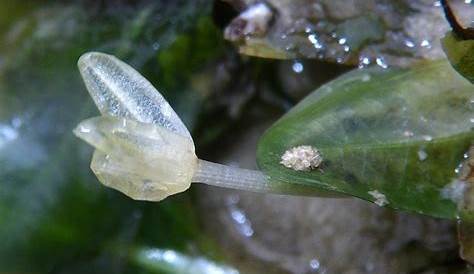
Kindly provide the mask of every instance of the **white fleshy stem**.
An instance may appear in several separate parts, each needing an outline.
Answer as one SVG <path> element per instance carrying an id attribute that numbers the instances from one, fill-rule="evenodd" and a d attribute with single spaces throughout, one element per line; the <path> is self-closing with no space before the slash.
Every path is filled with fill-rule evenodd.
<path id="1" fill-rule="evenodd" d="M 271 190 L 268 178 L 263 172 L 255 170 L 245 169 L 228 166 L 203 160 L 199 159 L 197 170 L 193 176 L 192 182 L 198 183 L 202 183 L 214 186 L 250 191 L 257 192 L 271 192 Z"/>

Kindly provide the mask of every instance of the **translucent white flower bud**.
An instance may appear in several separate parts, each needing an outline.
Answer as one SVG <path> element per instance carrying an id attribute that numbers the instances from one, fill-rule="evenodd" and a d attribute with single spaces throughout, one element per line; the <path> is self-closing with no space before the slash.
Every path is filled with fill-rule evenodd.
<path id="1" fill-rule="evenodd" d="M 109 116 L 99 116 L 81 122 L 74 131 L 76 135 L 96 148 L 91 165 L 91 168 L 101 182 L 105 185 L 116 189 L 135 199 L 156 201 L 161 200 L 170 195 L 184 191 L 189 188 L 193 176 L 196 170 L 198 160 L 195 154 L 192 141 L 160 126 L 152 124 L 147 124 L 124 118 Z"/>
<path id="2" fill-rule="evenodd" d="M 266 191 L 270 188 L 266 177 L 262 172 L 229 167 L 201 160 L 196 157 L 194 144 L 189 131 L 165 99 L 147 80 L 131 67 L 113 56 L 101 53 L 86 53 L 79 60 L 78 65 L 83 79 L 90 94 L 102 115 L 81 122 L 74 131 L 77 136 L 96 148 L 91 165 L 92 170 L 103 184 L 120 191 L 134 199 L 143 200 L 159 201 L 170 195 L 184 191 L 190 187 L 191 181 L 226 187 L 256 191 Z"/>

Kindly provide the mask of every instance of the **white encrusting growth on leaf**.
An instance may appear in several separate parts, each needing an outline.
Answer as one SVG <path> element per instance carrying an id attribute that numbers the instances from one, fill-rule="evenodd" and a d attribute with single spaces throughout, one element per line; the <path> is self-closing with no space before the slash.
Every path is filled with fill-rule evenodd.
<path id="1" fill-rule="evenodd" d="M 81 122 L 74 131 L 76 135 L 94 147 L 95 151 L 91 164 L 91 168 L 101 183 L 122 192 L 131 198 L 139 200 L 159 201 L 171 195 L 187 190 L 193 181 L 218 186 L 254 191 L 266 192 L 270 190 L 267 178 L 261 171 L 232 168 L 198 159 L 195 153 L 194 142 L 187 128 L 165 99 L 148 81 L 130 66 L 111 55 L 93 52 L 84 54 L 79 60 L 78 65 L 83 79 L 90 94 L 102 115 Z"/>
<path id="2" fill-rule="evenodd" d="M 286 167 L 298 171 L 309 171 L 318 167 L 322 163 L 323 159 L 319 151 L 315 148 L 311 146 L 307 145 L 300 145 L 302 146 L 297 146 L 290 149 L 284 152 L 284 153 L 281 157 L 280 163 Z"/>
<path id="3" fill-rule="evenodd" d="M 381 193 L 377 190 L 371 190 L 373 191 L 368 191 L 368 194 L 372 196 L 375 199 L 374 203 L 379 206 L 381 207 L 386 205 L 389 203 L 385 195 Z"/>

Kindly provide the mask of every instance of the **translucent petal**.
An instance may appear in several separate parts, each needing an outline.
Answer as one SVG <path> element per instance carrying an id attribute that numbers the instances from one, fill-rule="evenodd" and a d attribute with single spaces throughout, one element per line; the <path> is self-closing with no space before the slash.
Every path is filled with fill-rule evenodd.
<path id="1" fill-rule="evenodd" d="M 82 77 L 91 96 L 102 114 L 123 117 L 145 123 L 152 123 L 163 127 L 192 140 L 192 138 L 186 127 L 168 103 L 158 91 L 142 76 L 130 66 L 113 56 L 101 53 L 93 52 L 84 54 L 79 60 L 78 64 Z"/>
<path id="2" fill-rule="evenodd" d="M 187 138 L 170 131 L 158 125 L 142 123 L 124 118 L 109 116 L 101 116 L 86 120 L 80 123 L 73 133 L 96 148 L 91 166 L 98 179 L 105 185 L 116 189 L 135 199 L 158 201 L 168 196 L 185 190 L 189 187 L 197 165 L 197 158 L 194 152 L 193 142 Z"/>

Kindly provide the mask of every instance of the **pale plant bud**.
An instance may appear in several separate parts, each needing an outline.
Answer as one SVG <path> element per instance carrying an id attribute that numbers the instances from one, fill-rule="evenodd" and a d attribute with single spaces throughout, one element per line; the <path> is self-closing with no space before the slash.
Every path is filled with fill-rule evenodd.
<path id="1" fill-rule="evenodd" d="M 170 195 L 184 191 L 189 188 L 198 160 L 195 154 L 192 141 L 160 126 L 138 122 L 124 118 L 109 116 L 101 116 L 82 121 L 73 132 L 78 136 L 96 148 L 91 165 L 91 168 L 101 182 L 105 185 L 116 189 L 135 199 L 156 201 L 161 200 Z"/>
<path id="2" fill-rule="evenodd" d="M 74 131 L 77 136 L 96 148 L 91 164 L 91 168 L 101 183 L 109 187 L 119 190 L 133 199 L 141 200 L 160 201 L 168 196 L 187 190 L 193 181 L 219 186 L 256 191 L 268 191 L 269 187 L 267 178 L 262 172 L 229 167 L 201 160 L 196 157 L 194 143 L 188 130 L 168 103 L 162 96 L 147 80 L 131 67 L 113 56 L 101 53 L 86 53 L 80 58 L 78 65 L 83 79 L 90 94 L 102 115 L 81 122 Z"/>

